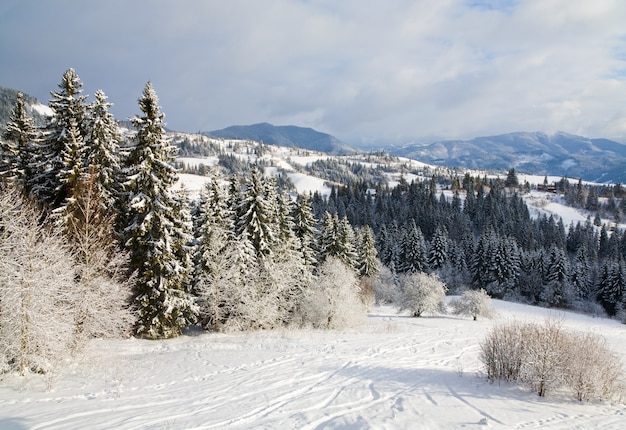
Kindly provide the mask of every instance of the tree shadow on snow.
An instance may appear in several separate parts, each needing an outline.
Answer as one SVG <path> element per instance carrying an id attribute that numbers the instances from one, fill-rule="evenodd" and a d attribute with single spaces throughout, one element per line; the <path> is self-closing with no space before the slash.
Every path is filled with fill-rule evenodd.
<path id="1" fill-rule="evenodd" d="M 5 430 L 24 430 L 28 428 L 23 419 L 19 418 L 4 417 L 0 417 L 0 429 Z"/>

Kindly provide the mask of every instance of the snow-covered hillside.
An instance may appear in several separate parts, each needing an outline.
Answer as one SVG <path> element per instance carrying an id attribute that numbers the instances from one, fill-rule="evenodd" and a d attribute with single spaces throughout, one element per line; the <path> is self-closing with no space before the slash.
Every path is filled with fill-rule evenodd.
<path id="1" fill-rule="evenodd" d="M 413 318 L 397 314 L 392 307 L 375 307 L 359 330 L 345 332 L 305 330 L 220 334 L 191 331 L 176 339 L 160 341 L 138 340 L 95 340 L 90 342 L 86 351 L 68 362 L 66 368 L 52 376 L 52 390 L 47 392 L 44 377 L 32 375 L 25 379 L 5 376 L 0 389 L 0 429 L 58 429 L 79 428 L 102 429 L 213 429 L 288 428 L 311 429 L 347 428 L 405 429 L 409 428 L 432 429 L 482 428 L 621 429 L 626 422 L 626 407 L 620 403 L 581 403 L 560 392 L 541 399 L 523 387 L 486 382 L 479 359 L 479 343 L 496 323 L 512 319 L 539 321 L 549 316 L 561 318 L 566 329 L 600 332 L 622 359 L 626 361 L 625 326 L 614 321 L 502 302 L 494 302 L 499 314 L 495 320 L 472 320 L 449 316 Z"/>

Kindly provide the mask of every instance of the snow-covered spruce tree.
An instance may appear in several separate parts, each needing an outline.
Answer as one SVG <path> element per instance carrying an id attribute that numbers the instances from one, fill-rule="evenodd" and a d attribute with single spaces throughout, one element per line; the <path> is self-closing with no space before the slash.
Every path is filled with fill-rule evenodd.
<path id="1" fill-rule="evenodd" d="M 377 251 L 375 247 L 375 241 L 373 233 L 370 227 L 367 224 L 365 227 L 355 232 L 356 236 L 358 258 L 357 259 L 357 276 L 359 276 L 361 299 L 369 310 L 376 302 L 376 294 L 375 290 L 379 280 L 379 275 L 381 268 L 381 264 L 377 257 Z"/>
<path id="2" fill-rule="evenodd" d="M 573 265 L 571 276 L 571 284 L 572 286 L 574 299 L 580 302 L 588 301 L 593 298 L 594 289 L 591 264 L 589 253 L 586 246 L 583 245 L 578 248 Z"/>
<path id="3" fill-rule="evenodd" d="M 479 316 L 487 318 L 492 318 L 494 311 L 491 305 L 491 299 L 484 289 L 479 290 L 470 290 L 463 292 L 460 298 L 451 302 L 455 314 L 460 315 L 467 315 L 472 316 L 473 320 L 477 320 Z"/>
<path id="4" fill-rule="evenodd" d="M 256 164 L 251 171 L 250 176 L 246 182 L 242 197 L 236 209 L 237 216 L 236 223 L 236 234 L 241 235 L 246 232 L 255 250 L 258 257 L 269 256 L 276 241 L 276 232 L 277 228 L 275 220 L 275 216 L 277 212 L 276 201 L 268 195 L 268 191 L 275 193 L 271 187 L 266 186 L 262 173 Z"/>
<path id="5" fill-rule="evenodd" d="M 131 119 L 137 130 L 133 147 L 127 159 L 125 191 L 126 212 L 122 216 L 124 245 L 130 256 L 132 268 L 137 271 L 136 302 L 139 314 L 137 334 L 154 339 L 178 336 L 183 328 L 196 321 L 197 308 L 189 291 L 187 261 L 180 261 L 183 256 L 184 242 L 190 239 L 187 227 L 188 219 L 181 219 L 180 204 L 176 201 L 172 190 L 177 178 L 175 170 L 170 163 L 173 159 L 174 149 L 166 139 L 163 121 L 164 117 L 160 110 L 157 96 L 152 84 L 148 82 L 139 101 L 140 110 L 144 114 Z"/>
<path id="6" fill-rule="evenodd" d="M 0 177 L 4 178 L 24 191 L 25 195 L 30 194 L 30 182 L 33 176 L 32 168 L 33 166 L 33 155 L 38 144 L 39 134 L 37 130 L 33 119 L 29 114 L 26 107 L 22 93 L 18 92 L 14 107 L 11 112 L 6 128 L 0 141 Z"/>
<path id="7" fill-rule="evenodd" d="M 300 320 L 302 325 L 326 329 L 344 329 L 353 327 L 363 322 L 366 310 L 360 296 L 357 277 L 355 271 L 336 257 L 328 256 L 324 262 L 320 264 L 311 285 L 306 291 L 302 305 L 299 309 Z"/>
<path id="8" fill-rule="evenodd" d="M 431 242 L 428 257 L 428 264 L 431 270 L 435 270 L 440 269 L 446 263 L 448 256 L 448 233 L 445 227 L 442 226 L 437 229 Z"/>
<path id="9" fill-rule="evenodd" d="M 86 97 L 81 95 L 83 83 L 73 69 L 69 69 L 63 74 L 62 81 L 59 85 L 60 91 L 51 93 L 52 97 L 48 105 L 54 110 L 54 114 L 49 120 L 46 126 L 44 139 L 36 154 L 36 158 L 33 162 L 33 171 L 32 190 L 41 203 L 52 209 L 59 207 L 64 201 L 68 195 L 67 183 L 63 183 L 61 179 L 67 169 L 65 159 L 71 151 L 70 147 L 78 142 L 84 142 L 86 126 L 87 109 L 85 101 Z"/>
<path id="10" fill-rule="evenodd" d="M 617 312 L 623 309 L 626 302 L 626 270 L 623 261 L 621 260 L 609 260 L 604 262 L 601 270 L 599 284 L 598 300 L 609 316 L 615 316 Z"/>
<path id="11" fill-rule="evenodd" d="M 319 253 L 318 260 L 321 262 L 330 257 L 337 257 L 347 265 L 356 270 L 358 262 L 358 255 L 355 248 L 356 241 L 354 232 L 346 217 L 339 220 L 337 213 L 331 215 L 327 212 L 324 212 L 319 240 Z"/>
<path id="12" fill-rule="evenodd" d="M 440 312 L 445 309 L 443 302 L 447 288 L 445 284 L 441 282 L 436 274 L 428 274 L 421 272 L 403 274 L 399 276 L 400 288 L 400 294 L 398 306 L 400 312 L 405 311 L 409 311 L 413 317 L 419 317 L 428 312 L 431 313 Z"/>
<path id="13" fill-rule="evenodd" d="M 93 167 L 97 174 L 97 180 L 103 204 L 108 208 L 112 208 L 121 191 L 120 176 L 120 144 L 122 139 L 116 122 L 109 110 L 112 104 L 107 101 L 107 97 L 103 91 L 99 90 L 95 94 L 95 101 L 88 106 L 89 114 L 86 127 L 87 133 L 85 140 L 87 146 L 86 151 L 86 164 L 89 168 Z"/>
<path id="14" fill-rule="evenodd" d="M 307 194 L 299 194 L 293 207 L 292 215 L 296 237 L 298 237 L 302 245 L 302 253 L 305 260 L 306 264 L 312 267 L 317 264 L 316 238 L 318 234 L 317 223 Z"/>
<path id="15" fill-rule="evenodd" d="M 404 257 L 401 268 L 403 272 L 421 272 L 426 271 L 428 264 L 428 253 L 425 239 L 421 230 L 415 223 L 415 219 L 412 219 L 406 234 L 403 238 L 402 245 L 403 250 L 402 252 Z"/>
<path id="16" fill-rule="evenodd" d="M 61 170 L 58 173 L 57 178 L 64 189 L 64 199 L 58 203 L 57 209 L 61 208 L 73 197 L 79 182 L 86 176 L 86 157 L 85 144 L 79 130 L 75 120 L 72 118 L 67 132 L 66 141 L 62 155 L 63 161 Z"/>
<path id="17" fill-rule="evenodd" d="M 48 373 L 63 359 L 67 358 L 75 346 L 76 285 L 74 279 L 74 263 L 60 236 L 56 233 L 41 226 L 38 222 L 40 216 L 16 190 L 0 191 L 0 373 L 14 371 L 22 375 L 28 372 Z"/>
<path id="18" fill-rule="evenodd" d="M 339 221 L 336 212 L 333 216 L 330 212 L 325 211 L 322 218 L 318 241 L 318 262 L 323 262 L 327 257 L 338 255 L 339 251 L 337 243 L 338 241 L 338 227 Z"/>
<path id="19" fill-rule="evenodd" d="M 359 264 L 358 259 L 358 253 L 356 249 L 356 238 L 355 233 L 346 216 L 344 216 L 341 220 L 338 226 L 338 238 L 339 252 L 338 257 L 347 265 L 358 271 Z"/>
<path id="20" fill-rule="evenodd" d="M 569 266 L 569 262 L 564 250 L 552 245 L 550 250 L 547 279 L 547 284 L 542 293 L 541 297 L 548 306 L 563 307 L 569 304 L 573 301 L 573 295 L 570 284 Z"/>
<path id="21" fill-rule="evenodd" d="M 359 234 L 359 239 L 358 241 L 359 245 L 357 250 L 358 254 L 358 262 L 357 275 L 362 278 L 367 277 L 373 278 L 373 277 L 377 276 L 380 271 L 380 262 L 377 257 L 377 251 L 375 245 L 375 239 L 372 231 L 369 225 L 366 225 Z"/>

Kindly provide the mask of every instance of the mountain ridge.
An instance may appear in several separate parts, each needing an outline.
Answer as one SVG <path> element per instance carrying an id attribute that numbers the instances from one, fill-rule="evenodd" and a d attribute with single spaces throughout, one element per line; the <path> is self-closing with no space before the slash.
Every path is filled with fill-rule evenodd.
<path id="1" fill-rule="evenodd" d="M 339 155 L 360 152 L 358 149 L 353 147 L 331 135 L 309 128 L 292 125 L 276 126 L 266 122 L 249 125 L 235 125 L 223 129 L 206 132 L 202 132 L 199 134 L 215 138 L 251 140 L 265 143 L 266 144 L 290 147 L 299 147 L 304 149 L 320 151 L 331 154 Z"/>
<path id="2" fill-rule="evenodd" d="M 609 139 L 602 138 L 594 139 L 562 132 L 550 134 L 543 132 L 513 132 L 500 135 L 478 137 L 468 140 L 444 140 L 425 145 L 411 144 L 387 149 L 390 153 L 437 165 L 455 166 L 476 169 L 514 169 L 534 174 L 579 177 L 585 180 L 608 182 L 622 182 L 626 180 L 626 145 Z"/>

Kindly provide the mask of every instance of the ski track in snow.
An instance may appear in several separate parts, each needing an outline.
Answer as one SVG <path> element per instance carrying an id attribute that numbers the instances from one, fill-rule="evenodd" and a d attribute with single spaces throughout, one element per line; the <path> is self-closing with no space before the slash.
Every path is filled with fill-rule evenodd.
<path id="1" fill-rule="evenodd" d="M 413 318 L 396 314 L 392 307 L 376 307 L 362 327 L 352 331 L 281 330 L 266 332 L 215 334 L 192 331 L 179 338 L 165 341 L 129 340 L 96 340 L 54 377 L 53 390 L 47 391 L 42 378 L 33 374 L 27 378 L 5 377 L 0 388 L 0 429 L 58 429 L 79 428 L 102 429 L 250 429 L 324 429 L 481 428 L 558 429 L 593 428 L 620 429 L 626 427 L 626 407 L 605 402 L 579 403 L 559 393 L 542 399 L 523 387 L 486 382 L 479 361 L 479 343 L 495 322 L 490 320 L 475 321 L 449 316 Z M 623 344 L 626 327 L 616 322 L 568 313 L 554 314 L 547 310 L 496 301 L 499 320 L 514 318 L 524 320 L 543 318 L 550 315 L 563 319 L 566 327 L 574 329 L 593 329 L 605 335 L 609 343 L 622 357 L 626 357 L 626 348 Z"/>

